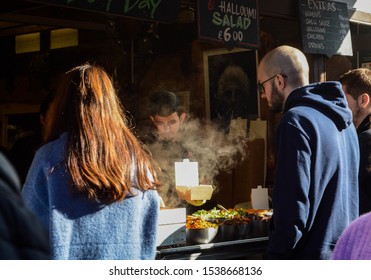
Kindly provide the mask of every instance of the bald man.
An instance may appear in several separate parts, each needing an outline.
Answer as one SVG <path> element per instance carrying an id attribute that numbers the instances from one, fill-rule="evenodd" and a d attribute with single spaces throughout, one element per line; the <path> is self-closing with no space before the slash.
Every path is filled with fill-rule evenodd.
<path id="1" fill-rule="evenodd" d="M 269 244 L 267 253 L 269 259 L 330 259 L 337 240 L 342 232 L 358 215 L 358 175 L 359 149 L 356 131 L 352 121 L 352 112 L 348 107 L 345 95 L 339 82 L 329 82 L 309 84 L 309 67 L 305 55 L 298 49 L 288 46 L 280 46 L 265 55 L 258 66 L 258 89 L 262 98 L 266 98 L 271 111 L 283 113 L 276 131 L 276 170 L 272 201 L 273 205 L 273 214 Z"/>

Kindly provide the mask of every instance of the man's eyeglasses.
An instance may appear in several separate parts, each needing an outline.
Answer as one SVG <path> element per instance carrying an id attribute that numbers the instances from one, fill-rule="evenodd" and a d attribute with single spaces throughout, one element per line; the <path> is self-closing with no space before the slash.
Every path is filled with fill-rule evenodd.
<path id="1" fill-rule="evenodd" d="M 261 94 L 265 93 L 265 89 L 263 84 L 273 79 L 277 76 L 280 75 L 285 78 L 287 78 L 287 75 L 278 73 L 279 74 L 276 74 L 273 76 L 262 82 L 259 82 L 257 85 L 258 92 Z"/>

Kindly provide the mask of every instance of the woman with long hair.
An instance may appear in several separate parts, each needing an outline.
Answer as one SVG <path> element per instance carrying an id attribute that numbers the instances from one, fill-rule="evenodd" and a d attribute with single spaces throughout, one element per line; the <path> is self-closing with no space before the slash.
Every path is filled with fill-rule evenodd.
<path id="1" fill-rule="evenodd" d="M 54 259 L 155 259 L 157 223 L 159 209 L 159 198 L 156 190 L 159 184 L 156 174 L 156 167 L 149 154 L 131 131 L 130 124 L 119 101 L 110 77 L 101 67 L 84 64 L 65 73 L 61 85 L 51 103 L 47 113 L 44 134 L 44 144 L 37 152 L 30 169 L 23 190 L 23 196 L 29 208 L 39 216 L 49 231 L 52 250 Z"/>

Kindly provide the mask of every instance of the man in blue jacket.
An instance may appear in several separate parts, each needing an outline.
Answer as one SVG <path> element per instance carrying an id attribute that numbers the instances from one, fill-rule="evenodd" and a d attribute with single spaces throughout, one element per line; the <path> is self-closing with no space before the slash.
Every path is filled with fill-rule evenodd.
<path id="1" fill-rule="evenodd" d="M 298 49 L 288 46 L 281 46 L 265 54 L 258 67 L 258 89 L 264 99 L 265 97 L 272 112 L 283 112 L 276 133 L 276 170 L 272 201 L 274 214 L 272 219 L 268 253 L 269 259 L 330 259 L 333 249 L 340 234 L 358 215 L 358 173 L 359 149 L 356 131 L 352 121 L 352 113 L 348 106 L 345 95 L 339 82 L 328 82 L 309 84 L 309 67 L 305 55 Z"/>

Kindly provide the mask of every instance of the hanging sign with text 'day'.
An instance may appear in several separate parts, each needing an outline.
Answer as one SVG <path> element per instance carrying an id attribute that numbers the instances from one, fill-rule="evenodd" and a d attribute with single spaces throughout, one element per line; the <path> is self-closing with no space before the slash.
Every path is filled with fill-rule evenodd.
<path id="1" fill-rule="evenodd" d="M 299 0 L 299 8 L 301 28 L 303 48 L 304 52 L 316 54 L 323 54 L 329 57 L 333 55 L 346 55 L 351 56 L 353 55 L 347 5 L 346 3 L 330 1 L 308 0 Z"/>
<path id="2" fill-rule="evenodd" d="M 67 7 L 106 13 L 153 21 L 166 22 L 172 22 L 176 21 L 179 12 L 180 4 L 179 0 L 27 0 L 31 2 L 36 2 Z"/>
<path id="3" fill-rule="evenodd" d="M 259 48 L 259 22 L 258 5 L 257 0 L 230 0 L 226 1 L 218 0 L 198 0 L 198 37 L 204 40 L 223 43 L 226 47 L 231 49 L 236 46 L 244 48 L 257 49 Z"/>

